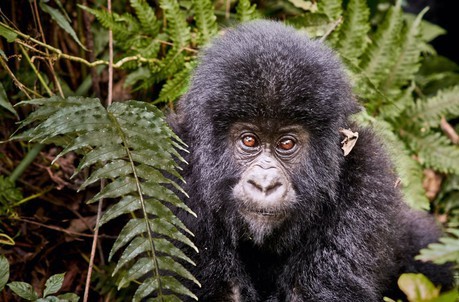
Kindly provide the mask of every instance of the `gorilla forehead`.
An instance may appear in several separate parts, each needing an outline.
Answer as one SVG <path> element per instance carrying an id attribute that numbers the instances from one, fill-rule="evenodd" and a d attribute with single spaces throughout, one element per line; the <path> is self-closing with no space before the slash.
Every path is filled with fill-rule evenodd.
<path id="1" fill-rule="evenodd" d="M 240 26 L 236 29 L 227 31 L 206 50 L 201 58 L 201 64 L 196 70 L 189 94 L 197 96 L 190 106 L 203 111 L 218 122 L 260 117 L 276 119 L 289 119 L 293 122 L 305 123 L 313 117 L 316 124 L 321 121 L 327 124 L 342 120 L 349 114 L 355 111 L 349 85 L 337 59 L 331 51 L 319 42 L 310 39 L 293 29 L 272 21 L 256 21 Z M 220 108 L 227 108 L 223 112 Z"/>

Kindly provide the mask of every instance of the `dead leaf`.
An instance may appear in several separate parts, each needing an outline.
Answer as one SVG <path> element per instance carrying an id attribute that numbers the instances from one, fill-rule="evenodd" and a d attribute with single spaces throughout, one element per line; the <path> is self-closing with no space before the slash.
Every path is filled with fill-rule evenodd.
<path id="1" fill-rule="evenodd" d="M 434 170 L 430 169 L 426 169 L 422 172 L 424 173 L 423 186 L 426 192 L 426 195 L 430 201 L 433 201 L 436 197 L 441 188 L 443 178 L 441 174 L 435 172 Z"/>
<path id="2" fill-rule="evenodd" d="M 351 151 L 354 147 L 356 143 L 359 136 L 358 132 L 354 132 L 350 129 L 345 129 L 341 128 L 340 127 L 339 132 L 345 136 L 344 140 L 340 143 L 344 146 L 342 146 L 342 150 L 344 151 L 344 156 L 347 156 Z"/>
<path id="3" fill-rule="evenodd" d="M 451 141 L 454 144 L 459 144 L 459 136 L 452 125 L 444 118 L 446 117 L 442 117 L 441 120 L 441 128 Z"/>

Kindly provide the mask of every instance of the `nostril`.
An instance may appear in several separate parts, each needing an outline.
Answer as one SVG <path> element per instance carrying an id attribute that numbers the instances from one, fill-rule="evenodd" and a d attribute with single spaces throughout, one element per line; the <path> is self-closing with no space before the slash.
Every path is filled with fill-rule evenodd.
<path id="1" fill-rule="evenodd" d="M 266 195 L 270 195 L 270 194 L 275 192 L 279 189 L 278 188 L 282 186 L 282 183 L 278 182 L 276 182 L 266 187 L 266 191 L 265 189 L 264 193 L 265 191 Z"/>
<path id="2" fill-rule="evenodd" d="M 262 186 L 255 181 L 251 179 L 250 178 L 247 182 L 260 191 L 264 192 L 262 191 L 264 191 Z"/>

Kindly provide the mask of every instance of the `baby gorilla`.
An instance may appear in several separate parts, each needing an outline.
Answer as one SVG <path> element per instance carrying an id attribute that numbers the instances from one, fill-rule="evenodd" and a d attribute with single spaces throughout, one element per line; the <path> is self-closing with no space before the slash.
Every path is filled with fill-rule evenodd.
<path id="1" fill-rule="evenodd" d="M 397 277 L 404 272 L 423 272 L 434 282 L 448 289 L 452 284 L 452 276 L 448 267 L 418 262 L 413 259 L 420 249 L 438 238 L 439 232 L 433 220 L 423 213 L 411 210 L 404 203 L 396 186 L 396 177 L 386 155 L 370 130 L 358 127 L 349 121 L 349 116 L 359 111 L 359 105 L 354 100 L 349 83 L 337 58 L 327 47 L 279 23 L 267 21 L 257 21 L 227 31 L 205 50 L 187 93 L 179 102 L 177 113 L 169 117 L 171 125 L 188 145 L 191 153 L 184 155 L 190 164 L 184 168 L 186 190 L 190 196 L 185 202 L 199 215 L 197 219 L 182 213 L 181 217 L 196 236 L 194 240 L 200 251 L 192 272 L 202 282 L 202 288 L 193 288 L 200 301 L 342 301 L 382 301 L 383 296 L 397 297 Z M 351 153 L 344 157 L 341 147 L 340 128 L 356 130 L 360 136 Z"/>

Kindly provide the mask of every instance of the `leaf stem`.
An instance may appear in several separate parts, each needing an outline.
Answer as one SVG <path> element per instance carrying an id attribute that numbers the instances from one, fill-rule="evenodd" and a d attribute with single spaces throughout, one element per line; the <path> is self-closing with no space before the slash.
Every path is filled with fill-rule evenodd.
<path id="1" fill-rule="evenodd" d="M 15 182 L 23 173 L 26 169 L 34 160 L 39 153 L 43 148 L 46 145 L 42 144 L 36 144 L 26 155 L 24 158 L 15 169 L 11 174 L 9 178 L 12 182 Z"/>

